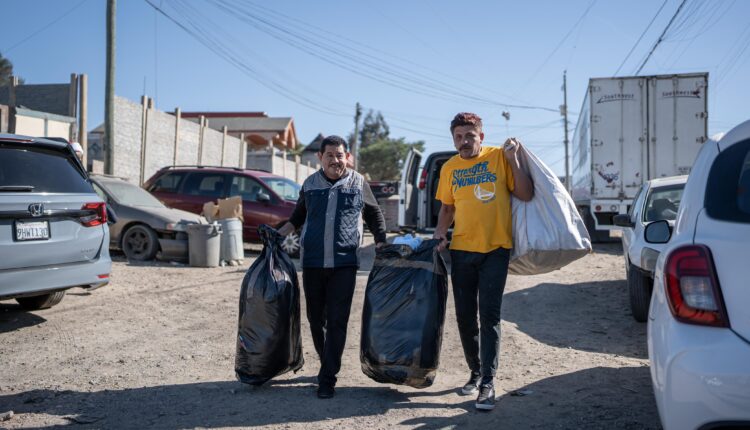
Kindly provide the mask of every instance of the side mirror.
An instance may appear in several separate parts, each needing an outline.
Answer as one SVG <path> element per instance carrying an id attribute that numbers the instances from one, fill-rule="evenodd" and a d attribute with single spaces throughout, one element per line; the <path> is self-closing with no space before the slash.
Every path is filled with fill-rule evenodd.
<path id="1" fill-rule="evenodd" d="M 613 217 L 613 221 L 614 225 L 621 227 L 632 228 L 636 225 L 631 221 L 630 215 L 626 214 L 618 214 Z"/>
<path id="2" fill-rule="evenodd" d="M 269 194 L 266 193 L 261 191 L 256 195 L 257 201 L 265 203 L 270 202 L 271 199 Z"/>
<path id="3" fill-rule="evenodd" d="M 650 223 L 646 226 L 645 231 L 645 239 L 647 243 L 661 244 L 666 243 L 670 240 L 671 236 L 671 228 L 667 220 L 661 220 Z"/>

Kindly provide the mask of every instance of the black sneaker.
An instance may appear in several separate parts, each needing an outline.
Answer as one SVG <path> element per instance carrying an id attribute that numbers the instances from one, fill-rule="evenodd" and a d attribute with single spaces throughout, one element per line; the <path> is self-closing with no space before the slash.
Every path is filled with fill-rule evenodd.
<path id="1" fill-rule="evenodd" d="M 334 386 L 327 384 L 320 384 L 317 390 L 317 397 L 323 399 L 328 399 L 333 397 L 335 393 Z"/>
<path id="2" fill-rule="evenodd" d="M 476 409 L 481 410 L 492 410 L 495 405 L 495 394 L 494 387 L 492 383 L 482 383 L 479 389 L 479 394 L 475 405 Z"/>
<path id="3" fill-rule="evenodd" d="M 470 395 L 476 393 L 480 384 L 481 378 L 481 374 L 472 372 L 468 381 L 462 388 L 461 390 L 464 395 Z"/>

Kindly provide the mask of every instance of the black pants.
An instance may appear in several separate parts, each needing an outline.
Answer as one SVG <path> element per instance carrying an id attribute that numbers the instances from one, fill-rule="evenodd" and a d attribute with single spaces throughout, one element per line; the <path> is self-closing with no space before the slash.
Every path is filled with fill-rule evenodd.
<path id="1" fill-rule="evenodd" d="M 335 385 L 341 365 L 341 359 L 345 345 L 349 315 L 356 282 L 357 267 L 327 268 L 303 268 L 303 286 L 305 294 L 308 319 L 315 348 L 321 361 L 321 366 L 318 376 L 318 383 Z"/>
<path id="2" fill-rule="evenodd" d="M 507 276 L 510 253 L 510 249 L 500 248 L 488 253 L 481 253 L 462 251 L 451 251 L 451 276 L 459 333 L 467 363 L 472 372 L 477 372 L 487 379 L 494 377 L 497 371 L 500 339 L 501 305 Z"/>

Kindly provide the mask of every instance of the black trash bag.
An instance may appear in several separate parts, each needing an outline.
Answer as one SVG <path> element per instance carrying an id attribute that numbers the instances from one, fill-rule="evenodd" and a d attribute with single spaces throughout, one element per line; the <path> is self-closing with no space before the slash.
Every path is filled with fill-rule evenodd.
<path id="1" fill-rule="evenodd" d="M 236 351 L 235 368 L 237 379 L 242 382 L 253 385 L 260 385 L 274 377 L 287 372 L 299 370 L 304 365 L 300 332 L 300 292 L 296 269 L 291 259 L 279 246 L 283 238 L 276 230 L 262 224 L 258 229 L 264 246 L 261 254 L 246 272 L 240 292 L 238 332 Z"/>
<path id="2" fill-rule="evenodd" d="M 436 248 L 440 240 L 425 240 L 416 251 L 405 245 L 386 245 L 376 250 L 376 259 L 368 280 L 363 307 L 360 360 L 364 374 L 377 382 L 406 385 L 416 388 L 424 388 L 432 385 L 438 366 L 446 310 L 447 290 L 446 268 L 443 259 Z"/>

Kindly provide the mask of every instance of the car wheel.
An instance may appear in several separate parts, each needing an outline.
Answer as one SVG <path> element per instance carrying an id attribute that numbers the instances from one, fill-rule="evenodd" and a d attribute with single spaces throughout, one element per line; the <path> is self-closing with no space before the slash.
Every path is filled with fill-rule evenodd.
<path id="1" fill-rule="evenodd" d="M 122 248 L 128 259 L 141 261 L 153 259 L 158 251 L 158 238 L 155 232 L 147 226 L 138 224 L 128 228 L 123 235 L 122 242 Z"/>
<path id="2" fill-rule="evenodd" d="M 642 273 L 638 268 L 629 263 L 627 278 L 631 309 L 634 319 L 639 322 L 647 322 L 649 308 L 653 285 L 650 277 Z"/>
<path id="3" fill-rule="evenodd" d="M 40 310 L 49 308 L 59 303 L 63 298 L 65 294 L 65 290 L 36 296 L 16 298 L 16 300 L 23 309 L 27 310 Z"/>

